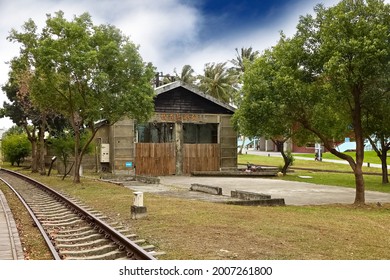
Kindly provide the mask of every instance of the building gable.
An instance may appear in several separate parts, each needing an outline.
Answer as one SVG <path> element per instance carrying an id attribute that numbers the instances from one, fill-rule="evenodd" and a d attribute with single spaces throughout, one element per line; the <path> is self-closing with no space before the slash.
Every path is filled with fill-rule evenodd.
<path id="1" fill-rule="evenodd" d="M 169 84 L 156 89 L 155 106 L 155 112 L 160 113 L 185 113 L 208 114 L 227 114 L 232 115 L 234 112 L 234 108 L 219 101 L 209 96 L 179 82 L 174 82 L 176 83 Z"/>

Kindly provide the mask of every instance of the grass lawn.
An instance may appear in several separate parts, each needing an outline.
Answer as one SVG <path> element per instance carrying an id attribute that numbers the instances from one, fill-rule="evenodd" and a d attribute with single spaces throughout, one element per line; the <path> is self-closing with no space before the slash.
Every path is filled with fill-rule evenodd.
<path id="1" fill-rule="evenodd" d="M 144 193 L 144 201 L 149 213 L 145 219 L 130 220 L 130 207 L 133 196 L 132 191 L 119 185 L 83 178 L 81 184 L 74 185 L 69 177 L 63 181 L 54 174 L 50 177 L 23 172 L 60 191 L 78 198 L 87 204 L 129 227 L 141 237 L 167 253 L 159 259 L 227 259 L 274 259 L 278 260 L 293 259 L 390 259 L 390 251 L 388 247 L 390 240 L 389 230 L 390 226 L 390 204 L 385 204 L 381 207 L 370 205 L 359 208 L 349 205 L 262 207 L 247 207 L 189 200 Z M 327 175 L 322 180 L 333 176 Z M 28 250 L 34 251 L 33 247 Z M 34 256 L 38 259 L 43 257 Z"/>
<path id="2" fill-rule="evenodd" d="M 330 185 L 346 187 L 355 188 L 354 174 L 349 174 L 331 173 L 327 172 L 299 171 L 301 170 L 293 172 L 295 173 L 290 173 L 286 176 L 281 179 L 285 180 L 296 181 L 327 185 Z M 364 176 L 365 184 L 365 189 L 371 191 L 378 191 L 383 192 L 390 193 L 390 185 L 383 185 L 380 176 L 368 175 Z M 308 176 L 313 177 L 304 179 L 298 176 Z"/>
<path id="3" fill-rule="evenodd" d="M 364 162 L 367 163 L 381 164 L 381 162 L 380 158 L 376 155 L 375 151 L 365 151 L 364 156 Z M 337 157 L 329 152 L 327 152 L 322 154 L 322 158 L 325 159 L 334 159 L 339 160 L 341 159 Z M 312 154 L 304 154 L 299 153 L 295 154 L 292 155 L 302 157 L 314 158 L 314 155 Z M 355 152 L 345 152 L 345 154 L 347 154 L 355 158 L 356 155 Z"/>
<path id="4" fill-rule="evenodd" d="M 354 174 L 353 176 L 351 166 L 345 164 L 341 164 L 328 162 L 312 161 L 296 159 L 295 160 L 292 168 L 294 172 L 288 173 L 288 175 L 283 177 L 279 177 L 276 179 L 306 182 L 319 184 L 339 186 L 355 188 Z M 367 190 L 386 192 L 390 192 L 390 185 L 383 185 L 381 180 L 381 170 L 377 168 L 367 167 L 363 166 L 363 170 L 364 172 L 378 175 L 364 175 L 366 191 Z M 263 165 L 280 166 L 284 163 L 282 158 L 276 157 L 271 157 L 255 155 L 239 155 L 238 160 L 239 164 L 245 164 L 246 162 L 250 162 L 254 164 Z M 350 172 L 350 174 L 333 172 L 320 172 L 325 171 L 334 170 L 340 172 Z M 306 179 L 300 178 L 299 176 L 310 176 L 314 178 Z M 311 170 L 302 170 L 299 168 L 308 169 L 313 169 Z"/>
<path id="5" fill-rule="evenodd" d="M 306 168 L 315 169 L 328 170 L 343 171 L 352 172 L 351 167 L 347 164 L 343 164 L 330 162 L 320 161 L 315 161 L 312 155 L 309 157 L 313 159 L 313 160 L 295 159 L 292 168 Z M 253 155 L 251 154 L 238 155 L 238 164 L 245 164 L 248 162 L 255 164 L 264 165 L 279 166 L 283 166 L 284 162 L 282 157 Z M 381 174 L 381 170 L 377 168 L 363 166 L 363 171 L 369 173 L 376 173 Z M 301 154 L 303 155 L 310 156 L 308 154 Z"/>

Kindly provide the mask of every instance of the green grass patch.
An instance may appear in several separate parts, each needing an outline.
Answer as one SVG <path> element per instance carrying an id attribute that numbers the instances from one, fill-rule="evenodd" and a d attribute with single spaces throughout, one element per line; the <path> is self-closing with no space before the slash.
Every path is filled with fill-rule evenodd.
<path id="1" fill-rule="evenodd" d="M 364 162 L 366 163 L 381 164 L 381 162 L 380 158 L 376 155 L 375 151 L 365 151 L 364 156 Z M 322 158 L 325 159 L 338 160 L 342 160 L 329 152 L 327 152 L 322 154 Z M 314 160 L 314 155 L 312 154 L 305 154 L 297 153 L 292 155 L 302 157 L 313 158 Z M 355 159 L 356 157 L 356 153 L 354 152 L 345 152 L 345 154 L 349 155 Z"/>
<path id="2" fill-rule="evenodd" d="M 283 177 L 278 179 L 293 181 L 305 182 L 326 185 L 338 186 L 351 188 L 355 188 L 355 180 L 353 174 L 335 173 L 324 172 L 308 171 L 295 170 L 294 172 L 290 173 Z M 390 193 L 390 184 L 384 185 L 383 186 L 381 176 L 375 175 L 364 175 L 365 189 L 371 191 L 376 191 Z M 313 178 L 301 178 L 298 176 L 309 176 Z"/>
<path id="3" fill-rule="evenodd" d="M 293 172 L 290 173 L 286 176 L 276 178 L 278 179 L 303 182 L 308 182 L 318 184 L 338 186 L 353 188 L 355 188 L 355 180 L 350 166 L 346 164 L 342 164 L 338 163 L 303 160 L 296 159 L 292 167 Z M 390 184 L 384 185 L 382 184 L 381 171 L 379 168 L 363 167 L 363 172 L 371 174 L 378 174 L 376 175 L 364 175 L 365 185 L 366 190 L 386 192 L 390 192 Z M 280 157 L 271 157 L 255 155 L 239 155 L 238 160 L 239 164 L 246 164 L 246 162 L 250 162 L 254 164 L 263 165 L 279 166 L 283 164 L 283 159 Z M 310 176 L 313 178 L 301 178 L 298 176 Z M 323 171 L 333 171 L 338 171 L 336 172 L 320 172 Z M 308 169 L 310 170 L 300 170 L 300 168 Z M 345 173 L 338 173 L 340 172 L 347 172 Z"/>
<path id="4" fill-rule="evenodd" d="M 313 160 L 295 159 L 292 168 L 304 168 L 322 170 L 332 170 L 346 172 L 352 172 L 351 167 L 347 164 L 329 162 L 321 161 L 315 161 L 313 157 Z M 276 167 L 284 165 L 283 157 L 270 156 L 270 157 L 266 156 L 254 155 L 246 154 L 244 155 L 238 155 L 238 162 L 240 165 L 244 165 L 248 162 L 259 165 L 265 165 L 276 166 Z M 381 170 L 377 168 L 363 166 L 363 172 L 372 173 L 376 173 L 380 174 Z"/>

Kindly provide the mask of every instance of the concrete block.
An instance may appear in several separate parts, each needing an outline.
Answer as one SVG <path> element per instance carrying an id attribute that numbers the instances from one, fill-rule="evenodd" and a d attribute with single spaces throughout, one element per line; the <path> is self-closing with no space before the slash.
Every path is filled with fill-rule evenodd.
<path id="1" fill-rule="evenodd" d="M 139 219 L 143 218 L 147 216 L 147 208 L 144 206 L 138 206 L 132 205 L 131 208 L 131 219 Z"/>
<path id="2" fill-rule="evenodd" d="M 196 191 L 203 192 L 216 195 L 222 195 L 222 188 L 218 187 L 211 186 L 207 185 L 197 184 L 191 184 L 190 190 L 192 191 Z"/>
<path id="3" fill-rule="evenodd" d="M 227 204 L 239 205 L 246 206 L 285 206 L 285 200 L 282 198 L 276 198 L 275 199 L 271 199 L 251 200 L 247 200 L 233 201 L 229 201 L 225 203 Z"/>
<path id="4" fill-rule="evenodd" d="M 236 191 L 231 191 L 231 197 L 246 200 L 256 200 L 271 199 L 271 195 L 264 194 L 260 193 L 249 192 L 245 191 L 241 191 L 235 190 Z"/>

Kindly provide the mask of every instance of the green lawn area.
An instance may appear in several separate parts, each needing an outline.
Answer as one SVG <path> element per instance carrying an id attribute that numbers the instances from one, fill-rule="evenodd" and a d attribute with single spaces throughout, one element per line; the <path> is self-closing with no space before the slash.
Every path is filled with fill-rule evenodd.
<path id="1" fill-rule="evenodd" d="M 341 171 L 352 172 L 351 167 L 347 164 L 335 163 L 331 162 L 319 161 L 315 161 L 313 156 L 311 155 L 312 160 L 294 159 L 293 168 L 305 168 L 325 170 L 330 170 Z M 238 164 L 244 165 L 248 162 L 253 164 L 264 165 L 277 166 L 281 166 L 285 163 L 281 157 L 253 155 L 249 154 L 243 155 L 238 155 Z M 381 170 L 377 168 L 363 166 L 363 171 L 368 173 L 379 173 L 380 175 Z"/>
<path id="2" fill-rule="evenodd" d="M 364 162 L 368 163 L 381 164 L 380 158 L 376 155 L 375 151 L 366 151 L 364 157 Z M 322 154 L 322 158 L 325 159 L 334 159 L 339 160 L 341 159 L 337 157 L 329 152 L 327 152 Z M 314 158 L 314 155 L 312 154 L 308 154 L 296 153 L 292 155 L 302 157 Z M 347 154 L 355 158 L 355 152 L 345 152 L 345 154 Z"/>
<path id="3" fill-rule="evenodd" d="M 353 176 L 351 166 L 346 164 L 334 163 L 329 162 L 309 160 L 295 159 L 291 172 L 289 172 L 287 176 L 277 178 L 279 179 L 314 183 L 319 184 L 339 186 L 355 188 L 354 174 Z M 366 191 L 367 190 L 386 192 L 390 192 L 390 185 L 383 185 L 381 182 L 381 171 L 379 168 L 367 167 L 363 167 L 363 171 L 370 174 L 374 173 L 378 175 L 364 175 Z M 280 157 L 271 157 L 255 155 L 238 155 L 238 164 L 245 164 L 249 162 L 253 164 L 271 166 L 279 166 L 283 165 L 283 159 Z M 313 178 L 301 178 L 298 176 L 309 176 Z M 337 172 L 327 172 L 332 170 Z M 349 172 L 347 173 L 339 173 L 341 172 Z"/>

